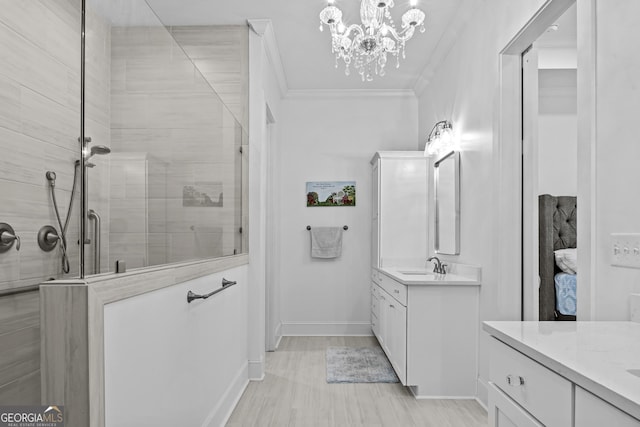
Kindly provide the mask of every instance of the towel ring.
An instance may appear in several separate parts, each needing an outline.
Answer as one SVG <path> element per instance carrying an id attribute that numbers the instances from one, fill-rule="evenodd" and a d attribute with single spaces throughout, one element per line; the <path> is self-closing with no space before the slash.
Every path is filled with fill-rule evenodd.
<path id="1" fill-rule="evenodd" d="M 346 225 L 345 224 L 342 228 L 344 229 L 342 230 L 346 230 L 344 231 L 348 230 L 348 226 Z M 306 228 L 307 230 L 311 230 L 311 226 L 309 225 L 307 225 Z"/>

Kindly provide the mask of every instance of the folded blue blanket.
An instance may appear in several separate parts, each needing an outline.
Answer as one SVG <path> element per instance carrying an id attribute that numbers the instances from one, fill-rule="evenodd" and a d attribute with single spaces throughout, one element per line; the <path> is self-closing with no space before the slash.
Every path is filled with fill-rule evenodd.
<path id="1" fill-rule="evenodd" d="M 557 273 L 554 278 L 556 293 L 556 310 L 563 315 L 576 315 L 576 286 L 577 282 L 575 274 Z"/>

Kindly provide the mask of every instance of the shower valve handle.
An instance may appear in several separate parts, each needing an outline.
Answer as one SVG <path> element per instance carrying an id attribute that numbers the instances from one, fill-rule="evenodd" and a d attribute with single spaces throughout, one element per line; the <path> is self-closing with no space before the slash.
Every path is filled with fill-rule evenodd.
<path id="1" fill-rule="evenodd" d="M 0 223 L 0 252 L 4 252 L 10 249 L 13 245 L 14 241 L 16 242 L 16 250 L 19 251 L 21 246 L 21 242 L 20 238 L 15 233 L 15 232 L 11 226 L 5 223 Z"/>
<path id="2" fill-rule="evenodd" d="M 21 242 L 20 237 L 13 234 L 7 231 L 5 231 L 0 234 L 0 240 L 3 244 L 7 245 L 11 245 L 13 241 L 16 241 L 16 250 L 19 251 L 21 246 Z"/>

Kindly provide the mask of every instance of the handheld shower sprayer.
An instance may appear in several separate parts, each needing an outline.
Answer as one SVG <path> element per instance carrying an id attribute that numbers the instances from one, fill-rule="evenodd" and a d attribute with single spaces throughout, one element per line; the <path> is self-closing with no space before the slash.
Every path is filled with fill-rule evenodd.
<path id="1" fill-rule="evenodd" d="M 62 269 L 64 273 L 69 273 L 70 267 L 67 251 L 67 246 L 66 235 L 74 200 L 76 184 L 79 162 L 76 162 L 74 168 L 74 176 L 70 200 L 66 218 L 64 224 L 62 221 L 57 202 L 55 189 L 56 175 L 55 171 L 47 171 L 45 176 L 50 185 L 50 191 L 56 217 L 61 232 L 55 234 L 60 237 L 58 239 L 62 252 Z M 48 233 L 43 233 L 43 237 L 46 238 Z M 55 231 L 55 227 L 49 227 L 52 229 Z M 51 244 L 51 240 L 45 243 Z"/>

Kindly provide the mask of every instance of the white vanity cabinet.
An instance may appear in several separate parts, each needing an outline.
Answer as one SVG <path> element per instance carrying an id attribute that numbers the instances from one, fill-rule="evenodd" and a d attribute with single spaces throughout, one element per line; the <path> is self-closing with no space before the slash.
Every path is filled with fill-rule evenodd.
<path id="1" fill-rule="evenodd" d="M 427 234 L 428 226 L 427 215 L 428 197 L 427 182 L 428 160 L 421 151 L 382 151 L 375 154 L 371 161 L 372 167 L 372 266 L 376 268 L 386 265 L 395 265 L 396 260 L 423 264 L 427 257 Z"/>
<path id="2" fill-rule="evenodd" d="M 637 357 L 640 352 L 640 325 L 626 322 L 484 322 L 483 329 L 491 335 L 489 346 L 490 368 L 489 376 L 488 407 L 489 427 L 528 427 L 532 426 L 559 427 L 600 427 L 605 426 L 628 427 L 640 427 L 640 380 L 628 371 L 629 367 L 638 366 Z"/>
<path id="3" fill-rule="evenodd" d="M 393 367 L 401 383 L 407 385 L 406 365 L 407 361 L 406 353 L 407 349 L 407 329 L 406 286 L 394 281 L 386 276 L 380 274 L 374 276 L 373 288 L 377 306 L 372 311 L 372 329 Z M 373 323 L 376 322 L 377 328 Z"/>
<path id="4" fill-rule="evenodd" d="M 634 418 L 617 408 L 585 390 L 576 386 L 575 393 L 575 427 L 600 427 L 604 426 L 627 427 L 636 427 L 640 426 L 640 421 Z"/>
<path id="5" fill-rule="evenodd" d="M 531 420 L 527 421 L 524 425 L 543 425 L 549 427 L 572 426 L 572 384 L 564 378 L 492 337 L 490 345 L 490 357 L 489 426 L 509 426 L 511 422 L 518 426 L 523 425 L 522 416 L 530 415 Z"/>
<path id="6" fill-rule="evenodd" d="M 475 354 L 477 335 L 479 282 L 472 285 L 408 285 L 377 269 L 372 270 L 372 329 L 403 385 L 409 386 L 417 397 L 468 398 L 475 396 L 477 374 Z"/>

